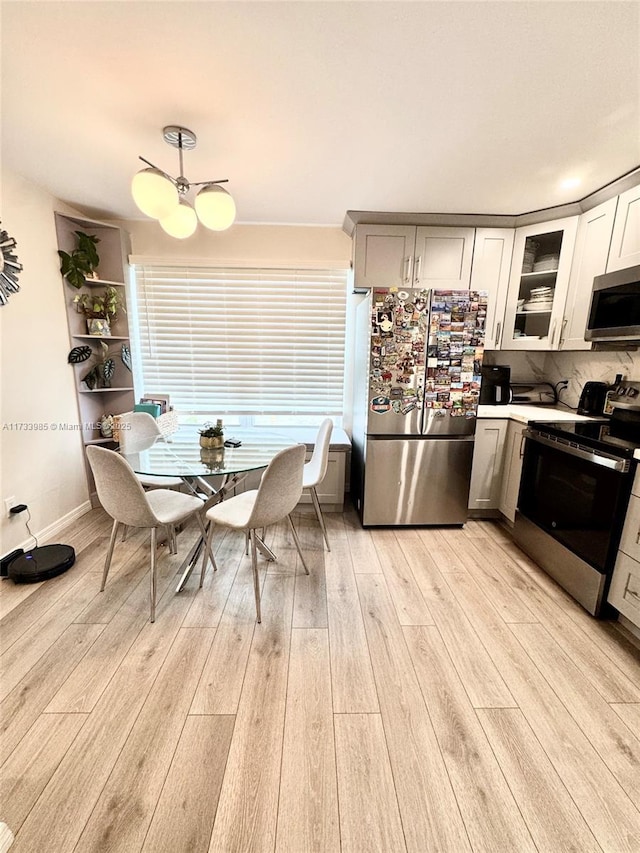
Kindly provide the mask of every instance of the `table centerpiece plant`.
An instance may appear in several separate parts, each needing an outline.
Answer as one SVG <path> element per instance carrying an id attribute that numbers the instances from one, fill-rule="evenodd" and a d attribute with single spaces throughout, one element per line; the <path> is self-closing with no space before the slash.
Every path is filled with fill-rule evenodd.
<path id="1" fill-rule="evenodd" d="M 218 421 L 215 425 L 210 423 L 205 423 L 202 429 L 199 430 L 200 436 L 200 446 L 206 448 L 223 447 L 224 443 L 224 435 L 221 421 Z"/>

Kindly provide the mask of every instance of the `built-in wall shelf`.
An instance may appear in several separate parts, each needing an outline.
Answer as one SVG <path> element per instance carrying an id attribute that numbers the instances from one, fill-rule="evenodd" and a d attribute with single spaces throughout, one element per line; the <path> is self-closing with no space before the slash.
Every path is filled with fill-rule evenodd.
<path id="1" fill-rule="evenodd" d="M 78 392 L 84 394 L 95 394 L 99 393 L 120 392 L 125 392 L 129 391 L 133 392 L 133 387 L 114 387 L 110 388 L 83 389 L 78 389 Z"/>
<path id="2" fill-rule="evenodd" d="M 82 438 L 83 446 L 98 444 L 115 446 L 114 439 L 103 437 L 95 426 L 106 415 L 116 415 L 133 410 L 135 399 L 131 373 L 119 355 L 122 345 L 129 342 L 128 316 L 126 312 L 126 281 L 127 259 L 130 250 L 128 235 L 115 225 L 82 217 L 55 212 L 55 222 L 58 248 L 70 254 L 77 248 L 78 240 L 75 232 L 80 231 L 98 238 L 97 249 L 100 260 L 96 272 L 99 278 L 88 278 L 78 290 L 61 277 L 61 284 L 66 310 L 70 347 L 75 348 L 81 343 L 89 343 L 92 353 L 89 360 L 69 365 L 69 370 L 73 371 L 78 405 L 78 431 Z M 109 325 L 113 335 L 105 336 L 87 334 L 86 316 L 78 310 L 74 298 L 79 294 L 89 294 L 92 298 L 110 288 L 116 288 L 122 306 Z M 87 388 L 84 379 L 93 367 L 98 367 L 107 358 L 112 358 L 114 369 L 110 387 Z M 98 505 L 92 473 L 87 462 L 86 468 L 89 491 L 93 506 Z M 108 356 L 103 355 L 104 345 L 111 350 Z M 100 370 L 99 381 L 104 382 L 104 376 Z"/>
<path id="3" fill-rule="evenodd" d="M 114 281 L 106 279 L 95 279 L 87 278 L 84 286 L 91 287 L 125 287 L 125 283 L 122 281 Z"/>
<path id="4" fill-rule="evenodd" d="M 88 340 L 105 341 L 105 342 L 112 341 L 124 341 L 129 340 L 129 336 L 112 336 L 114 335 L 106 336 L 97 335 L 79 334 L 73 334 L 72 337 L 76 339 Z"/>

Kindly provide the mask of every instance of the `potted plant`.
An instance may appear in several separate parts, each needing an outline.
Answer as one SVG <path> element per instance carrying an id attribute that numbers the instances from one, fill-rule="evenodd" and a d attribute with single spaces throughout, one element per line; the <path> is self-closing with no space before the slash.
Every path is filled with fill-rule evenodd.
<path id="1" fill-rule="evenodd" d="M 88 389 L 92 390 L 100 388 L 110 388 L 112 379 L 115 372 L 115 364 L 114 359 L 109 356 L 109 347 L 104 341 L 100 341 L 101 353 L 94 353 L 95 362 L 93 366 L 82 379 Z"/>
<path id="2" fill-rule="evenodd" d="M 208 423 L 204 425 L 203 429 L 199 430 L 200 436 L 200 446 L 204 448 L 208 448 L 223 447 L 224 443 L 222 421 L 218 420 L 215 425 Z"/>
<path id="3" fill-rule="evenodd" d="M 95 245 L 101 241 L 96 235 L 89 235 L 80 231 L 75 232 L 78 242 L 78 246 L 71 254 L 61 250 L 57 250 L 61 260 L 61 273 L 70 285 L 77 289 L 83 286 L 88 278 L 98 278 L 96 271 L 99 264 L 99 256 Z"/>
<path id="4" fill-rule="evenodd" d="M 108 287 L 101 293 L 87 293 L 77 294 L 73 300 L 79 312 L 84 313 L 87 318 L 88 331 L 90 335 L 111 336 L 111 321 L 116 317 L 119 310 L 125 310 L 120 295 L 115 287 Z"/>

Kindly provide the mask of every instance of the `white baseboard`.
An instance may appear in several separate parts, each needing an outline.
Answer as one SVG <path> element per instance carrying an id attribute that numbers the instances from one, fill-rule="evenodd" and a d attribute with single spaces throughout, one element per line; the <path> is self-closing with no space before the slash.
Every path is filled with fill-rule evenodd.
<path id="1" fill-rule="evenodd" d="M 68 525 L 74 521 L 81 517 L 92 509 L 91 501 L 87 500 L 51 524 L 41 530 L 35 532 L 35 536 L 40 543 L 51 538 Z M 22 542 L 15 546 L 16 549 L 21 548 L 25 550 L 29 550 L 35 546 L 34 537 L 28 537 Z"/>

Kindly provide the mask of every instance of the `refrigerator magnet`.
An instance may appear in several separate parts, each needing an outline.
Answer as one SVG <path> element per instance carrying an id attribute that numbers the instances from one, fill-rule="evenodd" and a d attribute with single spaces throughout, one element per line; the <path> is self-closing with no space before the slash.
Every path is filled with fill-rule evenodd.
<path id="1" fill-rule="evenodd" d="M 389 398 L 385 396 L 377 396 L 372 398 L 370 406 L 371 411 L 380 414 L 384 414 L 391 409 L 391 404 Z"/>

